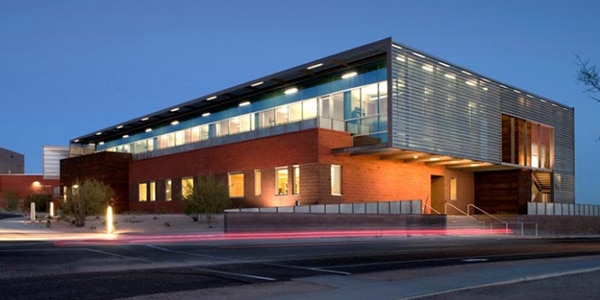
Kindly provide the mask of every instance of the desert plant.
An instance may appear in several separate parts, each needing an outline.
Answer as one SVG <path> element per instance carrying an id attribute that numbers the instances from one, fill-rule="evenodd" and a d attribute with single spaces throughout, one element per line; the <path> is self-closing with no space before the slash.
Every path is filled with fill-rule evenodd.
<path id="1" fill-rule="evenodd" d="M 73 224 L 78 227 L 82 227 L 85 226 L 85 218 L 90 215 L 97 215 L 102 214 L 102 210 L 108 205 L 108 202 L 113 194 L 112 188 L 102 182 L 93 179 L 91 180 L 87 180 L 76 188 L 71 189 L 68 196 L 68 201 L 64 203 L 64 211 L 73 218 Z"/>
<path id="2" fill-rule="evenodd" d="M 195 221 L 198 221 L 200 215 L 204 215 L 207 220 L 208 226 L 212 228 L 213 224 L 213 218 L 214 214 L 221 213 L 230 206 L 228 186 L 226 182 L 217 178 L 213 175 L 198 176 L 196 184 L 194 184 L 192 191 L 184 201 L 184 212 Z"/>

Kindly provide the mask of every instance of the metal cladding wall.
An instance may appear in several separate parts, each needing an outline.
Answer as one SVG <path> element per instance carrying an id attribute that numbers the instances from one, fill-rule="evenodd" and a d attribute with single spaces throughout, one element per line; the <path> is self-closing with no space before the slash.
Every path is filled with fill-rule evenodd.
<path id="1" fill-rule="evenodd" d="M 548 125 L 554 128 L 554 202 L 574 203 L 574 109 L 538 97 L 480 76 L 400 45 L 392 44 L 390 59 L 390 91 L 392 95 L 389 103 L 391 132 L 390 137 L 392 147 L 458 157 L 498 164 L 502 162 L 501 114 L 505 114 L 531 121 Z"/>
<path id="2" fill-rule="evenodd" d="M 500 164 L 501 158 L 501 124 L 499 99 L 497 87 L 478 77 L 409 49 L 393 45 L 391 58 L 392 72 L 391 76 L 392 94 L 391 106 L 392 146 L 398 148 L 422 151 L 430 153 L 447 155 Z"/>

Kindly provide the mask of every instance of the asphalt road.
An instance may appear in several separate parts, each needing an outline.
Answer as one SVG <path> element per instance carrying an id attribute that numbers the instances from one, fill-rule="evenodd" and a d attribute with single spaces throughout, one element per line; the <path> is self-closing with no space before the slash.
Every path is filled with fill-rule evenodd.
<path id="1" fill-rule="evenodd" d="M 445 266 L 480 265 L 512 261 L 525 261 L 529 259 L 600 255 L 600 238 L 569 238 L 533 239 L 509 237 L 462 237 L 432 236 L 428 237 L 338 238 L 279 240 L 257 240 L 215 241 L 131 243 L 110 241 L 63 241 L 59 242 L 39 241 L 0 242 L 0 299 L 112 299 L 164 293 L 223 287 L 237 287 L 253 284 L 284 282 L 299 278 L 330 278 L 327 276 L 342 276 L 348 278 L 360 274 L 397 270 L 414 270 Z"/>

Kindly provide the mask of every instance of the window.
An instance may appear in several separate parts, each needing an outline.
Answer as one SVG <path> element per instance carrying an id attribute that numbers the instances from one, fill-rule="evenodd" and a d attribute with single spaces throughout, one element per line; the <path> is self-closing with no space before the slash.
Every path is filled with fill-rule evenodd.
<path id="1" fill-rule="evenodd" d="M 303 109 L 303 120 L 313 119 L 317 117 L 317 103 L 316 99 L 317 98 L 304 101 L 302 111 Z"/>
<path id="2" fill-rule="evenodd" d="M 284 124 L 288 123 L 288 106 L 282 106 L 277 108 L 276 109 L 276 115 L 275 113 L 276 123 L 277 125 Z"/>
<path id="3" fill-rule="evenodd" d="M 156 183 L 155 181 L 151 181 L 150 184 L 150 201 L 156 201 Z"/>
<path id="4" fill-rule="evenodd" d="M 172 181 L 171 179 L 167 179 L 165 182 L 165 200 L 167 201 L 171 201 L 172 199 Z"/>
<path id="5" fill-rule="evenodd" d="M 138 198 L 140 202 L 144 202 L 148 200 L 147 193 L 147 184 L 145 183 L 141 183 L 139 184 L 138 185 Z"/>
<path id="6" fill-rule="evenodd" d="M 275 187 L 276 195 L 287 195 L 288 193 L 288 168 L 286 167 L 280 167 L 282 168 L 277 168 L 275 171 Z"/>
<path id="7" fill-rule="evenodd" d="M 228 178 L 229 190 L 229 194 L 230 198 L 237 198 L 244 197 L 244 174 L 242 173 L 229 173 Z"/>
<path id="8" fill-rule="evenodd" d="M 186 143 L 185 132 L 186 131 L 183 130 L 175 132 L 174 137 L 174 145 L 171 146 L 178 146 L 183 145 Z"/>
<path id="9" fill-rule="evenodd" d="M 453 176 L 450 180 L 450 200 L 455 201 L 457 200 L 457 179 L 454 177 Z"/>
<path id="10" fill-rule="evenodd" d="M 194 182 L 193 177 L 186 177 L 182 179 L 182 198 L 185 199 L 189 198 L 192 195 L 194 186 Z"/>
<path id="11" fill-rule="evenodd" d="M 300 194 L 300 170 L 298 165 L 295 165 L 292 167 L 293 171 L 293 194 L 296 195 Z"/>
<path id="12" fill-rule="evenodd" d="M 341 179 L 342 181 L 341 174 L 341 166 L 339 165 L 331 165 L 331 194 L 337 196 L 341 196 L 342 194 L 342 190 Z"/>
<path id="13" fill-rule="evenodd" d="M 302 102 L 295 102 L 297 103 L 290 104 L 289 107 L 289 121 L 290 123 L 300 121 L 302 120 Z"/>
<path id="14" fill-rule="evenodd" d="M 257 169 L 254 173 L 255 182 L 254 180 L 255 190 L 255 196 L 260 196 L 262 193 L 262 174 L 261 170 Z"/>

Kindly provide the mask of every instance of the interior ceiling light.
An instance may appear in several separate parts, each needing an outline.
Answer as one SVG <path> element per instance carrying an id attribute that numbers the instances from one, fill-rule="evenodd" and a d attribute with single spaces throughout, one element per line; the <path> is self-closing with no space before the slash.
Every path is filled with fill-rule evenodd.
<path id="1" fill-rule="evenodd" d="M 101 145 L 104 145 L 104 141 L 102 141 L 97 144 Z"/>
<path id="2" fill-rule="evenodd" d="M 449 67 L 451 66 L 447 64 L 442 62 L 439 62 L 437 63 L 445 67 Z"/>
<path id="3" fill-rule="evenodd" d="M 446 73 L 444 76 L 447 78 L 451 79 L 455 79 L 456 78 L 454 74 L 450 73 Z"/>
<path id="4" fill-rule="evenodd" d="M 433 72 L 434 69 L 433 66 L 426 64 L 425 63 L 422 67 L 422 69 L 429 72 Z"/>
<path id="5" fill-rule="evenodd" d="M 284 92 L 284 94 L 288 95 L 296 93 L 298 90 L 298 89 L 294 87 L 292 88 L 286 89 Z"/>
<path id="6" fill-rule="evenodd" d="M 314 69 L 319 67 L 323 66 L 323 63 L 319 63 L 312 65 L 306 68 L 308 70 Z"/>
<path id="7" fill-rule="evenodd" d="M 467 80 L 469 81 L 465 81 L 466 84 L 472 86 L 476 86 L 477 84 L 476 82 L 472 80 Z"/>
<path id="8" fill-rule="evenodd" d="M 74 143 L 78 143 L 79 141 L 79 139 L 76 139 L 72 142 Z"/>
<path id="9" fill-rule="evenodd" d="M 102 134 L 102 132 L 97 132 L 96 135 L 98 136 Z"/>
<path id="10" fill-rule="evenodd" d="M 174 112 L 179 111 L 180 108 L 177 107 L 172 109 L 171 108 L 170 112 Z"/>
<path id="11" fill-rule="evenodd" d="M 147 132 L 151 132 L 152 130 L 152 128 L 148 128 L 144 131 Z"/>
<path id="12" fill-rule="evenodd" d="M 211 101 L 217 99 L 217 96 L 216 95 L 206 98 L 206 101 Z"/>
<path id="13" fill-rule="evenodd" d="M 343 74 L 341 78 L 344 79 L 350 78 L 356 76 L 357 74 L 357 72 L 353 72 L 355 71 L 351 72 L 350 72 Z"/>
<path id="14" fill-rule="evenodd" d="M 468 75 L 473 75 L 471 73 L 463 70 L 461 70 L 462 73 Z"/>
<path id="15" fill-rule="evenodd" d="M 122 129 L 123 127 L 123 125 L 120 125 L 116 126 L 116 129 Z"/>
<path id="16" fill-rule="evenodd" d="M 250 101 L 245 101 L 243 102 L 242 102 L 238 105 L 241 107 L 250 105 Z"/>
<path id="17" fill-rule="evenodd" d="M 396 60 L 403 62 L 404 62 L 406 61 L 405 56 L 401 55 L 397 55 L 399 56 L 396 56 Z"/>
<path id="18" fill-rule="evenodd" d="M 145 121 L 149 120 L 149 117 L 145 117 L 141 119 L 141 121 Z"/>
<path id="19" fill-rule="evenodd" d="M 124 135 L 121 137 L 126 138 L 130 137 L 128 136 L 130 135 Z"/>
<path id="20" fill-rule="evenodd" d="M 207 117 L 211 115 L 211 113 L 210 112 L 206 112 L 202 114 L 202 117 Z"/>
<path id="21" fill-rule="evenodd" d="M 419 53 L 415 52 L 413 52 L 414 55 L 420 57 L 421 58 L 425 58 L 425 56 Z"/>
<path id="22" fill-rule="evenodd" d="M 171 125 L 178 125 L 179 123 L 179 121 L 177 120 L 175 120 L 171 122 Z"/>
<path id="23" fill-rule="evenodd" d="M 251 87 L 254 87 L 259 86 L 265 83 L 263 81 L 259 81 L 261 82 L 258 82 L 251 84 Z"/>

